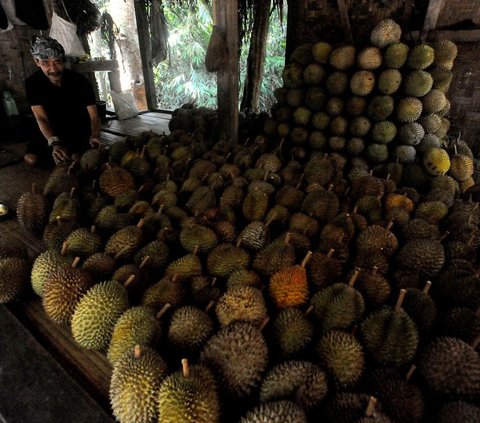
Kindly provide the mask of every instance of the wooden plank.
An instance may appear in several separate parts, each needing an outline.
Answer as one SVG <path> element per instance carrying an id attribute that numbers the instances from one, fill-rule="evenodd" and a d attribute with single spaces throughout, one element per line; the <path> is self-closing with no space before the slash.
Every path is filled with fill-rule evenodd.
<path id="1" fill-rule="evenodd" d="M 404 8 L 402 18 L 402 24 L 401 22 L 402 32 L 404 33 L 408 31 L 410 24 L 410 22 L 412 11 L 414 0 L 405 0 Z"/>
<path id="2" fill-rule="evenodd" d="M 420 37 L 420 39 L 423 43 L 427 38 L 428 34 L 430 31 L 435 29 L 437 24 L 438 18 L 443 7 L 445 0 L 430 0 L 428 6 L 425 18 L 424 23 Z"/>
<path id="3" fill-rule="evenodd" d="M 427 41 L 431 41 L 443 39 L 447 39 L 456 42 L 480 42 L 480 30 L 476 29 L 474 30 L 440 30 L 430 31 L 427 37 Z M 411 34 L 413 39 L 419 39 L 420 35 L 421 35 L 419 31 L 412 31 Z"/>
<path id="4" fill-rule="evenodd" d="M 92 61 L 76 63 L 72 65 L 72 70 L 82 73 L 101 71 L 118 71 L 119 68 L 117 60 L 95 60 Z"/>
<path id="5" fill-rule="evenodd" d="M 345 1 L 346 0 L 337 0 L 337 5 L 339 10 L 340 16 L 341 21 L 346 39 L 348 43 L 353 44 L 353 37 L 351 28 L 348 15 L 348 7 Z"/>
<path id="6" fill-rule="evenodd" d="M 97 401 L 104 402 L 108 399 L 108 395 L 111 376 L 111 367 L 105 355 L 96 351 L 91 351 L 80 347 L 73 339 L 69 328 L 55 324 L 46 314 L 39 297 L 23 299 L 19 302 L 9 303 L 8 308 L 32 333 L 47 350 L 70 372 L 75 371 L 75 377 L 79 382 Z"/>
<path id="7" fill-rule="evenodd" d="M 151 49 L 148 19 L 146 11 L 145 2 L 136 0 L 134 3 L 137 26 L 139 41 L 139 45 L 142 62 L 143 75 L 147 105 L 149 109 L 155 109 L 157 105 L 155 85 L 151 59 Z"/>

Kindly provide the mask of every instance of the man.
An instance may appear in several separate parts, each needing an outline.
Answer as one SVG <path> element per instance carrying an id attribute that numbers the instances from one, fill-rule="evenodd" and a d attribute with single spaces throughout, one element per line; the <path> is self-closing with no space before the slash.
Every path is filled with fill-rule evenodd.
<path id="1" fill-rule="evenodd" d="M 78 160 L 81 154 L 90 147 L 96 148 L 100 146 L 100 119 L 97 111 L 94 91 L 88 80 L 82 75 L 65 68 L 65 50 L 59 42 L 49 37 L 33 36 L 31 46 L 31 53 L 39 69 L 26 80 L 26 89 L 28 98 L 39 129 L 29 143 L 24 158 L 26 163 L 33 166 L 40 161 L 49 160 L 50 154 L 56 164 L 69 159 Z"/>

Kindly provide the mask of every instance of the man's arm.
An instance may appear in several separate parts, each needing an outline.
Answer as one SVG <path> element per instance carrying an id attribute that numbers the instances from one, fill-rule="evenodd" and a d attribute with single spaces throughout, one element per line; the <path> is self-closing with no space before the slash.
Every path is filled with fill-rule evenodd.
<path id="1" fill-rule="evenodd" d="M 46 139 L 48 143 L 48 145 L 52 147 L 52 153 L 55 163 L 65 160 L 67 156 L 67 152 L 65 148 L 61 146 L 61 141 L 57 138 L 55 136 L 54 132 L 51 127 L 45 110 L 42 105 L 35 105 L 30 107 L 34 115 L 40 130 Z"/>
<path id="2" fill-rule="evenodd" d="M 98 148 L 101 144 L 100 137 L 100 133 L 101 121 L 97 109 L 96 105 L 90 105 L 86 107 L 89 114 L 91 123 L 91 129 L 90 146 L 94 148 Z"/>

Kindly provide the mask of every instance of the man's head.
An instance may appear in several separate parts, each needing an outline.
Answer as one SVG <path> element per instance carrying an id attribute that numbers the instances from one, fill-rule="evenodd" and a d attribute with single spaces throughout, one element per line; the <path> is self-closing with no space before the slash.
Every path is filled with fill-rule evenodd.
<path id="1" fill-rule="evenodd" d="M 65 51 L 61 44 L 53 38 L 41 36 L 33 36 L 32 38 L 30 51 L 35 60 L 36 64 L 53 84 L 58 85 L 61 80 L 61 76 L 64 68 L 65 56 Z"/>

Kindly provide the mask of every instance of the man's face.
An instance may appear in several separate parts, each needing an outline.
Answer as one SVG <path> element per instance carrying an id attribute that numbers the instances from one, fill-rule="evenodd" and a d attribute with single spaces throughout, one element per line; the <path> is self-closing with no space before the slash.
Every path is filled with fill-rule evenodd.
<path id="1" fill-rule="evenodd" d="M 59 85 L 61 81 L 61 77 L 65 66 L 63 58 L 57 57 L 58 58 L 46 59 L 35 59 L 37 65 L 54 85 Z"/>

